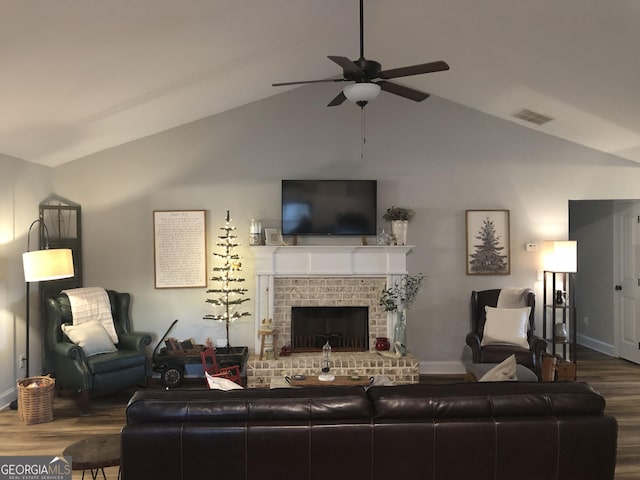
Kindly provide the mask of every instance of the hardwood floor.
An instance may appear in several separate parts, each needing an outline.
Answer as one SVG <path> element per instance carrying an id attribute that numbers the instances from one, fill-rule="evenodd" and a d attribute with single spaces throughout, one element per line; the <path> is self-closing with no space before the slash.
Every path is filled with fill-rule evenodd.
<path id="1" fill-rule="evenodd" d="M 7 409 L 0 411 L 0 455 L 60 455 L 67 445 L 91 435 L 118 433 L 125 422 L 125 406 L 133 391 L 128 391 L 115 396 L 92 399 L 93 415 L 81 417 L 73 401 L 67 398 L 56 398 L 54 405 L 54 422 L 25 426 L 19 419 L 16 411 Z M 616 480 L 640 480 L 640 366 L 618 359 L 609 357 L 581 347 L 578 358 L 578 380 L 591 383 L 607 400 L 606 412 L 618 419 L 619 429 Z M 452 376 L 421 376 L 421 381 L 429 383 L 448 383 L 460 381 L 462 377 Z M 108 479 L 117 479 L 117 467 L 105 469 Z M 73 472 L 73 480 L 81 480 L 81 472 Z"/>
<path id="2" fill-rule="evenodd" d="M 119 433 L 125 422 L 125 406 L 133 391 L 120 393 L 115 396 L 96 399 L 92 402 L 93 415 L 87 416 L 81 416 L 76 404 L 71 399 L 58 397 L 54 402 L 54 418 L 52 422 L 30 425 L 24 425 L 18 417 L 18 412 L 8 409 L 0 410 L 0 455 L 61 455 L 64 449 L 71 444 L 92 435 Z M 116 479 L 118 474 L 117 466 L 104 469 L 108 479 Z M 73 480 L 80 480 L 82 476 L 82 471 L 73 471 Z M 91 478 L 88 471 L 86 478 Z"/>
<path id="3" fill-rule="evenodd" d="M 617 419 L 619 427 L 616 472 L 615 480 L 631 479 L 635 480 L 640 479 L 640 366 L 623 360 L 606 356 L 581 347 L 578 352 L 578 380 L 588 382 L 606 398 L 606 413 L 613 416 Z"/>

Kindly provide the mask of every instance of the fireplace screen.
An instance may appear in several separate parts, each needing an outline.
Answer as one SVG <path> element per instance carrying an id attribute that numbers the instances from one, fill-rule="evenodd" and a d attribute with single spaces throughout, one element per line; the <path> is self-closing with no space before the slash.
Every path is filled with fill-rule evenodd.
<path id="1" fill-rule="evenodd" d="M 297 352 L 308 351 L 321 351 L 323 345 L 328 341 L 333 349 L 339 351 L 365 351 L 369 350 L 368 339 L 368 307 L 359 307 L 347 306 L 345 307 L 292 307 L 291 317 L 292 321 L 292 349 Z"/>

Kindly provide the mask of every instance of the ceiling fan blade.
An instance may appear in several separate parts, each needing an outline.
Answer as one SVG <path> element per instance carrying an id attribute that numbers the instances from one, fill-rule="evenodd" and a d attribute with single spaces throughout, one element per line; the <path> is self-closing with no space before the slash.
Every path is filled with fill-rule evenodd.
<path id="1" fill-rule="evenodd" d="M 395 83 L 384 81 L 376 82 L 381 88 L 384 91 L 409 99 L 418 102 L 422 101 L 431 96 L 427 93 L 426 93 L 407 87 Z"/>
<path id="2" fill-rule="evenodd" d="M 327 105 L 328 107 L 341 105 L 346 99 L 346 97 L 342 91 Z"/>
<path id="3" fill-rule="evenodd" d="M 434 62 L 397 68 L 395 69 L 385 70 L 378 73 L 378 78 L 386 79 L 402 77 L 422 74 L 442 71 L 449 70 L 449 65 L 443 61 L 436 61 Z"/>
<path id="4" fill-rule="evenodd" d="M 347 72 L 362 75 L 363 73 L 361 69 L 352 61 L 346 57 L 338 56 L 328 56 L 328 58 L 342 67 L 345 72 Z"/>
<path id="5" fill-rule="evenodd" d="M 282 83 L 273 83 L 272 86 L 283 86 L 303 84 L 319 83 L 330 82 L 342 82 L 347 81 L 346 79 L 342 78 L 334 78 L 332 79 L 313 80 L 305 81 L 284 82 Z"/>

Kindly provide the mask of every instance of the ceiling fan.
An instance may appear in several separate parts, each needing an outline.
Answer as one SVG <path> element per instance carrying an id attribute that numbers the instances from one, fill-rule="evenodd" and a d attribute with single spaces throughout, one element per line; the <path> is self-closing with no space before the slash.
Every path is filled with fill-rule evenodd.
<path id="1" fill-rule="evenodd" d="M 429 94 L 387 80 L 389 79 L 449 70 L 449 65 L 443 61 L 438 61 L 386 70 L 382 70 L 382 65 L 378 61 L 369 60 L 364 57 L 363 24 L 363 0 L 360 0 L 360 57 L 353 61 L 346 57 L 340 56 L 328 56 L 328 58 L 343 68 L 342 78 L 275 83 L 271 86 L 284 86 L 302 84 L 329 82 L 356 82 L 345 87 L 327 106 L 337 106 L 348 100 L 358 105 L 362 108 L 371 100 L 377 97 L 381 90 L 418 102 L 422 101 L 429 97 Z"/>

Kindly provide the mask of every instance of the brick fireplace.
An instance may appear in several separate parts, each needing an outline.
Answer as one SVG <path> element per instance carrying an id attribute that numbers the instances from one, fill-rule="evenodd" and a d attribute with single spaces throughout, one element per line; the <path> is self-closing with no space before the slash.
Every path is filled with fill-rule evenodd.
<path id="1" fill-rule="evenodd" d="M 345 277 L 307 277 L 303 278 L 287 277 L 278 277 L 274 279 L 274 305 L 273 324 L 280 332 L 280 345 L 291 345 L 291 317 L 293 307 L 331 306 L 342 307 L 368 307 L 369 350 L 374 350 L 375 337 L 388 336 L 387 325 L 387 315 L 379 304 L 380 293 L 385 287 L 387 283 L 386 277 Z"/>
<path id="2" fill-rule="evenodd" d="M 291 342 L 292 352 L 299 352 L 322 351 L 322 348 L 327 342 L 334 351 L 369 351 L 368 318 L 369 306 L 305 306 L 299 307 L 293 306 L 291 310 Z"/>
<path id="3" fill-rule="evenodd" d="M 406 274 L 406 257 L 412 247 L 344 246 L 306 246 L 280 247 L 251 247 L 255 257 L 256 273 L 255 352 L 260 349 L 258 332 L 262 318 L 271 318 L 275 329 L 279 330 L 278 344 L 273 347 L 278 350 L 284 345 L 292 345 L 292 307 L 366 307 L 368 311 L 368 351 L 356 352 L 336 352 L 331 355 L 334 365 L 333 373 L 337 375 L 386 375 L 396 383 L 412 383 L 418 381 L 418 361 L 411 355 L 398 359 L 383 358 L 375 352 L 375 337 L 392 337 L 394 317 L 386 313 L 379 304 L 380 292 Z M 260 360 L 254 355 L 249 359 L 247 371 L 248 386 L 269 386 L 272 378 L 301 373 L 308 375 L 317 375 L 320 367 L 320 353 L 304 352 L 273 360 Z"/>

